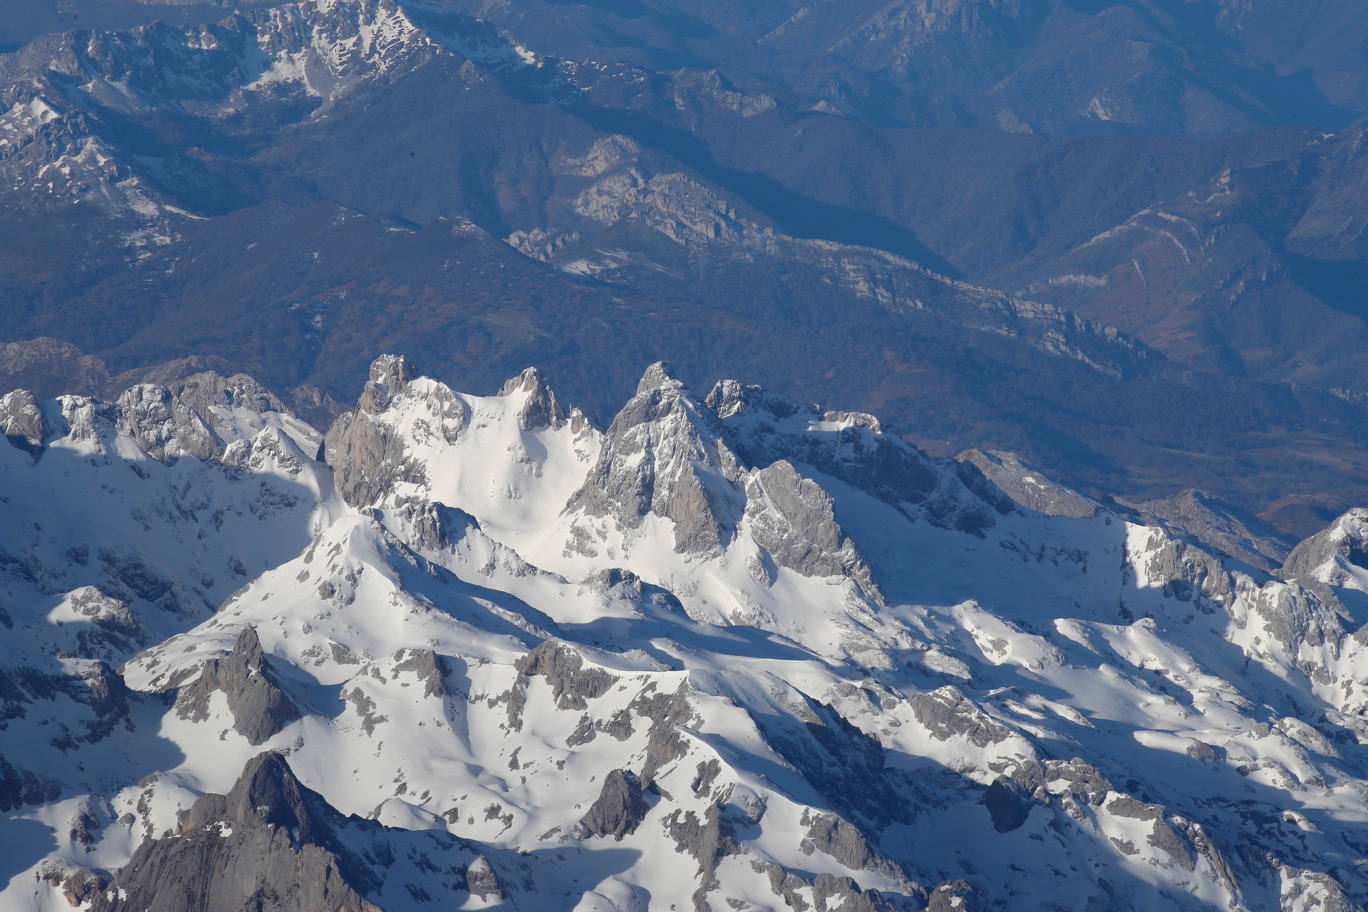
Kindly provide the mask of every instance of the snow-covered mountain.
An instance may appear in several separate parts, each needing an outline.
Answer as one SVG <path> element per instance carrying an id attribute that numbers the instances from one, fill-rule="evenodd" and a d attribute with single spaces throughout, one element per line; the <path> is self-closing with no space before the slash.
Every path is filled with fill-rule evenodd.
<path id="1" fill-rule="evenodd" d="M 585 910 L 1167 909 L 1350 910 L 1368 898 L 1368 513 L 1353 511 L 1267 572 L 1279 549 L 1196 494 L 1140 508 L 1092 502 L 1003 452 L 933 460 L 864 414 L 797 405 L 733 380 L 697 396 L 658 363 L 605 430 L 568 405 L 530 368 L 489 397 L 461 394 L 387 355 L 377 360 L 357 405 L 321 435 L 250 378 L 203 373 L 169 387 L 138 385 L 111 402 L 70 395 L 48 402 L 18 390 L 0 400 L 0 768 L 0 908 L 18 910 L 460 909 Z"/>

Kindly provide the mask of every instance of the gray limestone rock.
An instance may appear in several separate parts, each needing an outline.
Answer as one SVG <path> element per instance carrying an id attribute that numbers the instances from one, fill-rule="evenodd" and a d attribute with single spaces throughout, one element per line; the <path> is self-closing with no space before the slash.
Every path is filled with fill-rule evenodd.
<path id="1" fill-rule="evenodd" d="M 580 827 L 584 835 L 598 837 L 612 837 L 616 842 L 635 831 L 649 810 L 649 805 L 643 796 L 643 789 L 639 778 L 630 771 L 615 769 L 606 775 L 600 794 L 580 821 Z"/>
<path id="2" fill-rule="evenodd" d="M 1030 796 L 1019 782 L 1011 778 L 999 776 L 991 784 L 981 800 L 987 809 L 995 829 L 999 832 L 1009 832 L 1018 828 L 1026 821 L 1033 803 Z"/>
<path id="3" fill-rule="evenodd" d="M 978 893 L 968 882 L 961 880 L 954 880 L 940 883 L 930 891 L 925 912 L 977 912 L 981 905 L 977 900 Z"/>
<path id="4" fill-rule="evenodd" d="M 485 855 L 478 855 L 466 868 L 464 876 L 466 890 L 472 895 L 484 900 L 499 899 L 503 898 L 503 890 L 496 872 Z"/>
<path id="5" fill-rule="evenodd" d="M 1165 535 L 1152 537 L 1147 546 L 1146 571 L 1150 584 L 1160 580 L 1165 595 L 1179 601 L 1191 602 L 1197 609 L 1210 613 L 1215 610 L 1210 603 L 1228 607 L 1235 597 L 1235 585 L 1231 575 L 1217 558 L 1207 551 L 1188 542 Z"/>
<path id="6" fill-rule="evenodd" d="M 820 873 L 813 880 L 813 893 L 816 912 L 891 912 L 891 908 L 875 890 L 862 890 L 853 880 L 848 877 L 826 873 Z"/>
<path id="7" fill-rule="evenodd" d="M 1325 529 L 1296 545 L 1286 559 L 1279 574 L 1284 580 L 1294 580 L 1316 592 L 1329 594 L 1324 587 L 1340 585 L 1347 576 L 1346 566 L 1368 569 L 1368 508 L 1356 508 L 1339 517 Z"/>
<path id="8" fill-rule="evenodd" d="M 973 464 L 984 477 L 1019 506 L 1048 515 L 1080 518 L 1094 515 L 1100 508 L 1099 504 L 1071 489 L 1053 482 L 1043 472 L 1011 453 L 993 450 L 970 449 L 955 457 L 959 462 Z"/>
<path id="9" fill-rule="evenodd" d="M 0 432 L 13 446 L 38 456 L 48 436 L 47 424 L 38 400 L 30 390 L 15 390 L 0 397 Z"/>
<path id="10" fill-rule="evenodd" d="M 1068 783 L 1070 795 L 1091 805 L 1100 805 L 1114 789 L 1111 783 L 1095 768 L 1080 758 L 1074 758 L 1067 761 L 1051 759 L 1044 761 L 1045 773 L 1043 778 L 1049 781 L 1064 781 Z"/>
<path id="11" fill-rule="evenodd" d="M 815 405 L 799 406 L 758 388 L 727 379 L 716 384 L 705 401 L 727 430 L 728 444 L 749 465 L 764 466 L 781 459 L 818 469 L 913 515 L 919 515 L 936 525 L 979 534 L 993 525 L 997 514 L 1012 511 L 1012 501 L 986 481 L 976 467 L 963 463 L 940 463 L 885 428 L 874 416 L 856 412 L 826 411 Z M 792 421 L 796 415 L 807 420 Z"/>
<path id="12" fill-rule="evenodd" d="M 1166 528 L 1175 534 L 1188 537 L 1215 552 L 1266 572 L 1275 571 L 1288 557 L 1291 544 L 1278 530 L 1257 517 L 1241 515 L 1235 508 L 1196 490 L 1186 490 L 1166 498 L 1130 504 L 1139 514 L 1137 521 Z"/>
<path id="13" fill-rule="evenodd" d="M 915 816 L 912 800 L 915 793 L 886 769 L 886 752 L 879 742 L 843 717 L 834 707 L 795 691 L 789 702 L 790 714 L 770 716 L 751 713 L 766 743 L 791 765 L 835 808 L 852 821 L 873 832 L 892 822 L 908 822 Z"/>
<path id="14" fill-rule="evenodd" d="M 527 399 L 518 412 L 518 423 L 522 430 L 529 431 L 561 426 L 566 420 L 553 391 L 535 367 L 529 367 L 519 374 L 505 382 L 498 392 L 499 396 L 509 396 L 515 394 L 527 394 Z"/>
<path id="15" fill-rule="evenodd" d="M 385 410 L 394 397 L 401 393 L 410 381 L 416 378 L 418 374 L 411 361 L 403 355 L 385 354 L 375 358 L 370 368 L 368 381 L 357 406 L 363 411 L 372 414 L 377 414 Z"/>
<path id="16" fill-rule="evenodd" d="M 508 714 L 510 722 L 516 728 L 521 726 L 522 710 L 525 704 L 527 683 L 534 677 L 544 677 L 552 688 L 554 698 L 559 708 L 584 710 L 588 707 L 588 700 L 600 697 L 619 679 L 615 676 L 599 668 L 586 668 L 580 654 L 559 641 L 548 639 L 519 659 L 516 665 L 519 675 L 509 699 Z"/>
<path id="17" fill-rule="evenodd" d="M 816 482 L 804 477 L 787 460 L 780 460 L 753 474 L 747 483 L 747 514 L 756 543 L 767 550 L 778 564 L 807 576 L 843 576 L 849 578 L 870 594 L 877 594 L 871 570 L 854 543 L 836 522 L 833 499 Z"/>
<path id="18" fill-rule="evenodd" d="M 381 873 L 346 847 L 338 835 L 347 822 L 318 795 L 300 784 L 282 755 L 268 752 L 251 760 L 228 795 L 205 795 L 187 811 L 175 835 L 144 841 L 106 889 L 93 894 L 92 912 L 122 912 L 131 908 L 146 912 L 242 912 L 297 912 L 308 908 L 331 912 L 379 912 L 379 908 L 364 898 L 378 883 Z"/>
<path id="19" fill-rule="evenodd" d="M 625 529 L 637 529 L 650 514 L 674 521 L 675 549 L 683 554 L 719 555 L 731 540 L 744 509 L 744 497 L 739 485 L 744 467 L 724 442 L 714 415 L 690 396 L 682 383 L 673 377 L 667 364 L 657 363 L 646 371 L 635 395 L 615 417 L 607 432 L 599 458 L 580 489 L 568 501 L 567 510 L 581 510 L 589 516 L 614 516 Z"/>
<path id="20" fill-rule="evenodd" d="M 206 662 L 198 678 L 179 693 L 176 704 L 177 713 L 183 718 L 207 719 L 209 697 L 215 692 L 223 692 L 234 719 L 234 729 L 255 745 L 261 744 L 289 724 L 303 716 L 301 710 L 282 688 L 266 660 L 255 630 L 247 627 L 241 633 L 229 655 Z"/>
<path id="21" fill-rule="evenodd" d="M 145 453 L 158 461 L 171 462 L 181 455 L 194 456 L 206 461 L 221 457 L 225 443 L 202 417 L 165 387 L 146 384 L 132 387 L 119 396 L 116 405 L 119 423 Z"/>
<path id="22" fill-rule="evenodd" d="M 805 851 L 810 847 L 832 857 L 845 866 L 854 870 L 871 870 L 891 876 L 901 876 L 902 872 L 898 866 L 875 851 L 857 828 L 838 815 L 830 813 L 811 815 L 806 838 L 803 843 Z"/>
<path id="23" fill-rule="evenodd" d="M 338 490 L 346 501 L 355 506 L 365 506 L 376 502 L 399 481 L 422 481 L 422 470 L 408 458 L 404 441 L 386 426 L 371 419 L 368 410 L 358 409 L 339 416 L 326 435 L 323 446 L 324 460 L 334 471 Z"/>
<path id="24" fill-rule="evenodd" d="M 405 499 L 398 504 L 394 511 L 395 519 L 407 530 L 409 541 L 434 551 L 452 547 L 461 541 L 469 530 L 479 529 L 478 520 L 466 511 L 443 504 L 425 500 Z"/>
<path id="25" fill-rule="evenodd" d="M 1010 730 L 988 717 L 956 689 L 948 685 L 935 691 L 918 693 L 909 697 L 909 703 L 918 721 L 938 740 L 945 740 L 962 735 L 980 748 L 1001 742 L 1011 736 Z"/>
<path id="26" fill-rule="evenodd" d="M 645 691 L 632 702 L 630 710 L 651 721 L 648 736 L 647 750 L 642 770 L 641 779 L 648 784 L 652 783 L 658 772 L 668 764 L 684 756 L 687 748 L 680 734 L 680 727 L 696 721 L 696 713 L 690 701 L 687 681 L 683 681 L 675 691 L 649 693 Z"/>
<path id="27" fill-rule="evenodd" d="M 168 389 L 181 401 L 207 422 L 213 424 L 213 409 L 243 409 L 260 414 L 270 412 L 289 414 L 289 410 L 282 400 L 250 376 L 241 373 L 225 376 L 215 371 L 203 371 L 168 384 Z"/>
<path id="28" fill-rule="evenodd" d="M 395 672 L 405 672 L 413 674 L 423 686 L 424 696 L 430 697 L 443 695 L 446 691 L 445 683 L 446 667 L 443 659 L 430 649 L 408 649 L 395 655 L 398 660 L 394 666 Z"/>
<path id="29" fill-rule="evenodd" d="M 387 422 L 385 414 L 398 397 L 409 392 L 409 385 L 416 375 L 411 363 L 401 356 L 383 355 L 372 364 L 369 379 L 356 408 L 340 415 L 327 432 L 322 446 L 323 460 L 333 468 L 338 489 L 346 501 L 354 506 L 365 507 L 375 504 L 402 482 L 425 484 L 426 477 L 422 467 L 408 452 L 408 442 Z M 432 433 L 438 434 L 449 443 L 454 443 L 470 419 L 467 406 L 443 387 L 437 387 L 425 400 L 417 400 L 430 420 L 426 423 Z"/>

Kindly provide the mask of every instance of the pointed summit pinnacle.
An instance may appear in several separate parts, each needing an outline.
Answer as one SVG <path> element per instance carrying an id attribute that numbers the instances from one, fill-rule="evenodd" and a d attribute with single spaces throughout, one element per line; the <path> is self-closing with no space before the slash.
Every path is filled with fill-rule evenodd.
<path id="1" fill-rule="evenodd" d="M 519 412 L 519 425 L 524 430 L 535 430 L 548 427 L 559 427 L 565 419 L 554 392 L 536 367 L 528 367 L 502 385 L 497 395 L 503 397 L 519 394 L 528 394 Z"/>
<path id="2" fill-rule="evenodd" d="M 648 367 L 640 380 L 636 391 L 637 395 L 664 387 L 682 389 L 684 385 L 675 375 L 673 366 L 667 361 L 657 361 Z"/>

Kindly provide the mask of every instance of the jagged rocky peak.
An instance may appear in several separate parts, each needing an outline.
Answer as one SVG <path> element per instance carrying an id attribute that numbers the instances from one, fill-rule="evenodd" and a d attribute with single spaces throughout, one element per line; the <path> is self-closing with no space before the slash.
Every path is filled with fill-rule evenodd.
<path id="1" fill-rule="evenodd" d="M 31 390 L 15 390 L 0 397 L 0 433 L 16 447 L 35 453 L 40 450 L 47 437 L 48 429 L 40 404 Z"/>
<path id="2" fill-rule="evenodd" d="M 550 427 L 560 427 L 566 420 L 555 393 L 536 367 L 528 367 L 516 376 L 506 381 L 496 394 L 501 397 L 525 396 L 518 412 L 519 427 L 524 430 L 537 430 Z"/>
<path id="3" fill-rule="evenodd" d="M 358 403 L 359 409 L 370 414 L 377 414 L 384 411 L 396 396 L 402 393 L 409 382 L 419 376 L 410 359 L 403 355 L 385 354 L 376 358 L 370 367 L 369 378 Z"/>
<path id="4" fill-rule="evenodd" d="M 800 474 L 788 460 L 779 460 L 753 473 L 747 483 L 747 517 L 750 521 L 754 540 L 771 555 L 777 564 L 807 576 L 843 576 L 852 579 L 869 595 L 878 595 L 872 571 L 855 544 L 836 521 L 834 500 L 818 483 Z"/>
<path id="5" fill-rule="evenodd" d="M 188 809 L 176 834 L 144 841 L 106 889 L 94 893 L 92 910 L 111 912 L 134 908 L 158 912 L 179 912 L 191 908 L 207 912 L 236 912 L 247 907 L 265 912 L 296 912 L 301 909 L 327 909 L 339 912 L 379 912 L 363 895 L 374 888 L 376 872 L 338 837 L 345 821 L 321 796 L 301 784 L 283 755 L 272 751 L 250 759 L 231 791 L 225 795 L 204 795 Z"/>
<path id="6" fill-rule="evenodd" d="M 996 514 L 1011 512 L 1013 503 L 971 464 L 937 461 L 892 432 L 871 414 L 840 410 L 825 410 L 817 405 L 801 406 L 756 386 L 725 379 L 716 384 L 707 399 L 708 406 L 718 416 L 732 448 L 750 465 L 767 465 L 784 458 L 835 477 L 912 515 L 920 515 L 934 524 L 980 535 L 994 524 Z"/>
<path id="7" fill-rule="evenodd" d="M 207 420 L 215 409 L 243 409 L 258 414 L 270 412 L 289 414 L 290 410 L 280 398 L 250 376 L 240 373 L 227 376 L 211 370 L 196 373 L 170 384 L 169 388 L 175 396 Z"/>
<path id="8" fill-rule="evenodd" d="M 718 380 L 704 401 L 723 420 L 744 412 L 763 412 L 778 418 L 786 418 L 801 412 L 806 412 L 817 416 L 821 410 L 815 405 L 799 406 L 783 397 L 772 394 L 761 386 L 742 383 L 734 379 Z"/>
<path id="9" fill-rule="evenodd" d="M 668 389 L 684 393 L 686 389 L 685 384 L 675 376 L 674 368 L 672 364 L 666 361 L 657 361 L 647 367 L 637 385 L 636 394 L 639 395 L 656 390 Z"/>
<path id="10" fill-rule="evenodd" d="M 418 397 L 406 397 L 419 376 L 411 361 L 402 355 L 385 354 L 375 360 L 356 408 L 340 414 L 325 436 L 323 447 L 325 461 L 334 469 L 338 490 L 347 502 L 358 507 L 375 504 L 401 482 L 423 483 L 426 479 L 422 465 L 410 451 L 416 445 L 422 443 L 415 428 L 398 428 L 395 423 L 405 418 L 422 420 L 427 433 L 437 433 L 448 444 L 455 443 L 469 419 L 469 410 L 459 398 L 441 384 L 425 383 Z M 413 415 L 395 415 L 392 406 L 401 399 L 414 400 Z"/>
<path id="11" fill-rule="evenodd" d="M 314 842 L 331 834 L 328 817 L 336 816 L 321 797 L 304 786 L 297 778 L 284 755 L 277 751 L 266 751 L 249 760 L 230 792 L 223 796 L 208 796 L 192 806 L 181 824 L 181 831 L 185 832 L 220 821 L 245 825 L 257 822 L 287 829 L 302 842 Z"/>
<path id="12" fill-rule="evenodd" d="M 176 703 L 178 714 L 183 718 L 202 721 L 209 718 L 214 694 L 221 693 L 233 718 L 233 728 L 255 746 L 261 744 L 303 715 L 299 706 L 282 688 L 279 679 L 267 663 L 256 629 L 242 629 L 230 654 L 207 661 L 196 680 L 181 690 Z"/>
<path id="13" fill-rule="evenodd" d="M 674 522 L 674 549 L 681 554 L 717 555 L 726 549 L 744 510 L 744 498 L 738 485 L 745 468 L 727 444 L 713 411 L 695 400 L 667 363 L 660 361 L 647 368 L 632 399 L 618 412 L 606 433 L 599 457 L 580 490 L 572 496 L 567 509 L 579 509 L 591 516 L 614 516 L 624 529 L 639 529 L 650 514 Z"/>
<path id="14" fill-rule="evenodd" d="M 1287 557 L 1280 574 L 1283 578 L 1300 582 L 1306 585 L 1320 584 L 1368 590 L 1368 508 L 1354 508 L 1342 515 L 1322 531 L 1298 544 Z"/>
<path id="15" fill-rule="evenodd" d="M 169 462 L 185 454 L 208 461 L 222 455 L 225 443 L 197 412 L 162 385 L 142 384 L 130 388 L 118 397 L 116 404 L 121 429 L 129 435 L 145 453 L 157 460 Z"/>

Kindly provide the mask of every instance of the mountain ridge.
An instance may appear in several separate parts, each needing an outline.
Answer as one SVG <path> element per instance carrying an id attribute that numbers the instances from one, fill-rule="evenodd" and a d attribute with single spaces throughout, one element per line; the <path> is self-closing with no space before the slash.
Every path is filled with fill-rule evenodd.
<path id="1" fill-rule="evenodd" d="M 61 908 L 65 893 L 119 908 L 125 894 L 179 909 L 165 873 L 190 855 L 230 863 L 286 897 L 305 867 L 262 867 L 268 828 L 209 807 L 269 768 L 272 782 L 310 790 L 325 815 L 357 815 L 334 837 L 300 835 L 273 857 L 303 859 L 317 842 L 363 859 L 374 877 L 346 880 L 363 908 L 422 909 L 435 902 L 524 908 L 645 909 L 672 895 L 704 910 L 738 898 L 759 908 L 1090 908 L 1156 901 L 1180 908 L 1352 908 L 1366 886 L 1351 862 L 1366 770 L 1358 671 L 1365 660 L 1361 516 L 1350 513 L 1268 573 L 1233 552 L 1264 547 L 1210 501 L 1187 499 L 1149 513 L 1066 496 L 1034 468 L 1004 455 L 956 462 L 930 459 L 865 414 L 800 406 L 733 380 L 698 398 L 663 365 L 650 367 L 613 423 L 601 431 L 527 369 L 490 397 L 467 396 L 422 376 L 404 357 L 377 358 L 362 396 L 325 436 L 286 414 L 280 399 L 244 380 L 203 375 L 174 391 L 144 384 L 110 402 L 6 396 L 4 509 L 44 515 L 0 537 L 11 647 L 7 651 L 5 782 L 15 784 L 0 836 L 8 847 L 35 825 L 53 834 L 15 855 L 4 902 L 20 909 Z M 79 748 L 119 741 L 131 768 L 105 767 Z M 111 724 L 83 725 L 91 704 L 114 707 Z M 159 525 L 200 529 L 187 549 Z M 31 737 L 56 725 L 71 741 Z M 193 824 L 191 843 L 162 835 Z"/>

